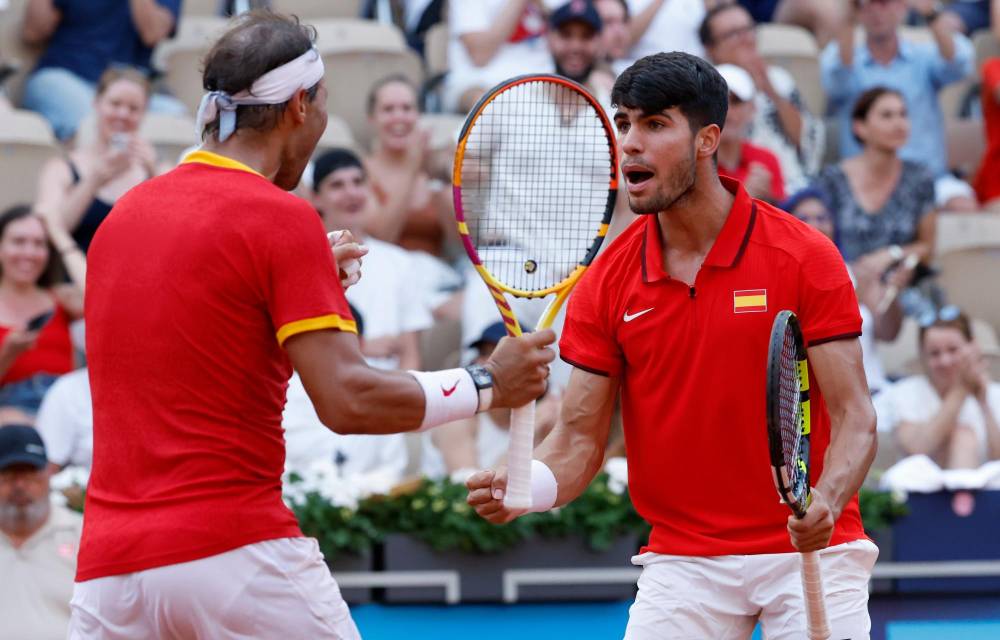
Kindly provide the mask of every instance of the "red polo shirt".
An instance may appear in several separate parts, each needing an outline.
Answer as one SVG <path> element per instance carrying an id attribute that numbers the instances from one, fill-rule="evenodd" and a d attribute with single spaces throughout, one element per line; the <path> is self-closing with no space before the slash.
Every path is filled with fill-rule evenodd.
<path id="1" fill-rule="evenodd" d="M 282 503 L 281 484 L 285 451 L 281 420 L 291 365 L 280 344 L 297 333 L 319 329 L 355 331 L 322 223 L 313 208 L 238 162 L 204 151 L 191 154 L 181 166 L 128 192 L 98 230 L 89 252 L 85 308 L 88 358 L 94 417 L 94 451 L 77 572 L 79 581 L 195 560 L 263 540 L 301 535 L 293 513 Z"/>
<path id="2" fill-rule="evenodd" d="M 793 552 L 786 527 L 789 508 L 779 503 L 769 465 L 765 413 L 766 363 L 770 330 L 776 312 L 791 308 L 799 317 L 808 345 L 860 336 L 859 304 L 841 256 L 831 242 L 804 223 L 764 202 L 752 200 L 738 182 L 723 178 L 723 183 L 737 198 L 692 287 L 665 274 L 661 236 L 657 215 L 644 216 L 632 224 L 595 262 L 575 289 L 570 302 L 559 350 L 563 359 L 582 370 L 621 378 L 630 494 L 638 511 L 653 527 L 647 550 L 663 554 L 707 556 Z M 819 386 L 812 380 L 812 481 L 819 479 L 830 436 L 830 419 Z M 832 545 L 864 537 L 855 497 L 837 522 Z"/>

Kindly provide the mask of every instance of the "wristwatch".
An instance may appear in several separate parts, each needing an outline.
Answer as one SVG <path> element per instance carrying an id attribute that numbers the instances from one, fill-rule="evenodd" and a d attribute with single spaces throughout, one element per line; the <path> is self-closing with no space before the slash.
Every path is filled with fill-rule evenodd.
<path id="1" fill-rule="evenodd" d="M 943 13 L 945 8 L 942 2 L 935 2 L 931 10 L 927 13 L 922 15 L 923 18 L 927 26 L 931 26 Z"/>
<path id="2" fill-rule="evenodd" d="M 492 400 L 492 395 L 493 379 L 488 369 L 481 365 L 476 364 L 465 367 L 466 371 L 470 374 L 478 392 L 479 403 L 477 413 L 485 411 L 490 408 Z"/>

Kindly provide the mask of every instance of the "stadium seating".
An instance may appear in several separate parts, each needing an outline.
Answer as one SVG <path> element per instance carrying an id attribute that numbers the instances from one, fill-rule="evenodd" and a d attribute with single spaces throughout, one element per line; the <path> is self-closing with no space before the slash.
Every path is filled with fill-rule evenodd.
<path id="1" fill-rule="evenodd" d="M 981 318 L 987 321 L 995 328 L 1000 329 L 1000 297 L 997 293 L 995 277 L 1000 273 L 1000 243 L 984 243 L 982 246 L 947 252 L 940 255 L 937 261 L 941 271 L 940 281 L 950 300 L 972 316 Z"/>
<path id="2" fill-rule="evenodd" d="M 428 30 L 425 37 L 425 57 L 428 76 L 432 78 L 448 72 L 448 48 L 450 35 L 447 23 L 442 22 L 435 25 Z"/>
<path id="3" fill-rule="evenodd" d="M 182 7 L 182 14 L 184 17 L 193 16 L 220 16 L 223 0 L 184 0 Z"/>
<path id="4" fill-rule="evenodd" d="M 324 150 L 339 147 L 348 148 L 357 152 L 361 150 L 358 145 L 353 136 L 350 129 L 345 121 L 337 116 L 329 114 L 327 126 L 317 146 L 317 154 Z"/>
<path id="5" fill-rule="evenodd" d="M 946 116 L 945 125 L 948 162 L 949 169 L 958 171 L 961 176 L 969 178 L 974 175 L 980 163 L 984 153 L 986 144 L 983 134 L 983 126 L 981 121 L 973 119 L 961 119 Z"/>
<path id="6" fill-rule="evenodd" d="M 60 153 L 49 124 L 40 116 L 32 112 L 20 110 L 3 110 L 0 114 L 0 193 L 0 211 L 15 204 L 30 203 L 34 201 L 39 172 L 46 161 Z"/>
<path id="7" fill-rule="evenodd" d="M 821 115 L 826 111 L 826 97 L 822 87 L 818 61 L 819 49 L 813 34 L 801 27 L 774 23 L 758 24 L 758 50 L 768 63 L 786 69 L 793 77 L 805 103 L 811 113 Z"/>
<path id="8" fill-rule="evenodd" d="M 344 119 L 348 124 L 355 139 L 365 147 L 371 141 L 367 122 L 366 101 L 371 87 L 380 79 L 393 74 L 403 74 L 419 87 L 423 79 L 423 65 L 421 59 L 407 46 L 402 32 L 394 26 L 363 20 L 329 20 L 314 22 L 318 34 L 317 43 L 326 66 L 326 82 L 329 93 L 328 110 Z"/>
<path id="9" fill-rule="evenodd" d="M 273 11 L 295 15 L 307 22 L 315 19 L 336 18 L 354 18 L 359 16 L 363 0 L 272 0 L 271 4 Z"/>
<path id="10" fill-rule="evenodd" d="M 163 81 L 173 95 L 186 105 L 192 114 L 196 112 L 203 93 L 202 84 L 202 62 L 209 49 L 212 42 L 226 27 L 228 22 L 225 18 L 206 16 L 185 16 L 179 23 L 175 37 L 159 45 L 154 52 L 154 66 L 163 72 Z"/>

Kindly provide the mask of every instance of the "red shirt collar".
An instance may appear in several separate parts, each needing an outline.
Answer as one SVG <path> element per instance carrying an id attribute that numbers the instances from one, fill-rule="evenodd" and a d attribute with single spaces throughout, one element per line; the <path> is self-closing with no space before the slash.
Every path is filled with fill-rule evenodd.
<path id="1" fill-rule="evenodd" d="M 735 198 L 724 225 L 704 261 L 703 266 L 730 268 L 735 266 L 742 254 L 753 230 L 756 214 L 756 204 L 739 181 L 720 176 L 721 183 Z M 657 215 L 648 215 L 643 239 L 642 256 L 642 269 L 643 281 L 647 283 L 655 282 L 669 277 L 664 270 L 663 244 Z"/>

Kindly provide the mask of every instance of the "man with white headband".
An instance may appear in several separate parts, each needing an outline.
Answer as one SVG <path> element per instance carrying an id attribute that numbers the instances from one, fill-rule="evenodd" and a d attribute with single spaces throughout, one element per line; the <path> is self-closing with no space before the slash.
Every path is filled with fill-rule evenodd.
<path id="1" fill-rule="evenodd" d="M 308 202 L 284 192 L 295 187 L 325 127 L 327 92 L 311 29 L 290 18 L 269 13 L 249 13 L 219 39 L 205 59 L 204 86 L 208 93 L 199 112 L 204 144 L 173 171 L 145 183 L 122 197 L 95 237 L 88 259 L 87 344 L 94 412 L 94 451 L 69 638 L 233 639 L 238 638 L 359 638 L 359 634 L 314 540 L 304 538 L 291 511 L 281 501 L 281 478 L 285 453 L 280 420 L 287 382 L 294 365 L 323 423 L 338 433 L 384 434 L 426 429 L 497 406 L 518 406 L 542 394 L 554 336 L 548 331 L 501 343 L 486 367 L 433 372 L 378 371 L 365 365 L 343 289 L 361 275 L 346 264 L 366 253 L 347 232 L 335 240 L 332 252 L 319 217 Z"/>

